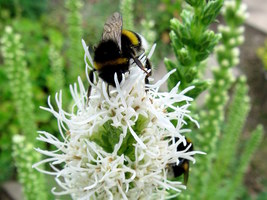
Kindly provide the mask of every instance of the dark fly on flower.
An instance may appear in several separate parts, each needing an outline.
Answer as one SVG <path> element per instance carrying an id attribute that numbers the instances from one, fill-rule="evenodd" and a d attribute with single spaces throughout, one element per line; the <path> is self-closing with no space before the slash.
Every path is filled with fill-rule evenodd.
<path id="1" fill-rule="evenodd" d="M 94 53 L 94 69 L 90 71 L 89 78 L 93 84 L 94 78 L 94 72 L 97 71 L 100 78 L 108 84 L 115 87 L 114 75 L 117 73 L 118 82 L 120 83 L 122 79 L 123 74 L 129 71 L 130 59 L 133 59 L 134 63 L 141 69 L 146 73 L 146 77 L 145 82 L 148 83 L 148 78 L 152 73 L 147 71 L 151 69 L 151 65 L 148 59 L 146 60 L 145 67 L 138 58 L 145 50 L 145 46 L 144 48 L 146 42 L 142 36 L 132 31 L 127 30 L 123 29 L 123 24 L 122 17 L 117 11 L 113 15 L 108 18 L 104 26 L 104 28 L 101 41 L 99 43 L 96 47 Z M 91 86 L 89 86 L 88 91 L 88 100 L 90 95 L 91 90 Z M 107 87 L 107 91 L 109 94 L 109 90 Z"/>

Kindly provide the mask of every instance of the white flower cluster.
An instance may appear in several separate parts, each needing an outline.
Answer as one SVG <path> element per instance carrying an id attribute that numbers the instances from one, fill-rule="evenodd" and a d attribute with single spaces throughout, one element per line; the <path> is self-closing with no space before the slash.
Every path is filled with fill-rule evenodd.
<path id="1" fill-rule="evenodd" d="M 222 8 L 222 14 L 224 14 L 228 11 L 226 10 L 231 10 L 236 11 L 237 18 L 238 16 L 239 18 L 244 20 L 248 18 L 249 17 L 249 13 L 247 11 L 247 5 L 243 3 L 240 4 L 240 2 L 231 0 L 226 0 L 223 7 Z"/>
<path id="2" fill-rule="evenodd" d="M 224 58 L 223 56 L 219 56 L 220 59 L 222 59 L 220 63 L 222 67 L 228 68 L 236 65 L 240 62 L 239 57 L 240 51 L 238 47 L 239 46 L 244 42 L 244 33 L 245 29 L 243 25 L 243 23 L 248 17 L 247 9 L 247 5 L 233 0 L 227 0 L 227 2 L 226 0 L 222 9 L 222 15 L 223 13 L 225 19 L 227 20 L 231 20 L 233 21 L 226 23 L 228 24 L 232 24 L 231 26 L 229 25 L 219 25 L 218 28 L 219 32 L 222 33 L 224 40 L 223 38 L 224 43 L 227 43 L 227 45 L 223 44 L 218 45 L 216 49 L 215 49 L 217 54 L 219 54 L 224 55 L 226 50 L 230 56 L 231 54 L 230 58 Z"/>
<path id="3" fill-rule="evenodd" d="M 130 67 L 130 72 L 124 76 L 122 82 L 119 84 L 115 75 L 116 88 L 110 88 L 110 97 L 107 92 L 107 84 L 100 79 L 96 85 L 92 85 L 92 91 L 89 100 L 85 88 L 80 78 L 78 78 L 78 84 L 70 87 L 71 94 L 75 103 L 70 113 L 63 110 L 61 92 L 55 96 L 57 111 L 52 106 L 48 97 L 48 108 L 41 108 L 52 113 L 57 118 L 61 140 L 47 132 L 40 131 L 37 139 L 55 146 L 57 150 L 53 151 L 42 150 L 38 148 L 37 151 L 47 156 L 47 158 L 33 166 L 42 172 L 55 176 L 56 181 L 62 189 L 57 192 L 55 188 L 51 191 L 56 195 L 70 194 L 73 199 L 87 200 L 94 199 L 163 199 L 168 198 L 168 190 L 173 190 L 178 195 L 185 186 L 180 182 L 171 180 L 170 175 L 172 171 L 171 165 L 179 162 L 178 158 L 184 158 L 194 162 L 193 154 L 201 152 L 193 151 L 186 151 L 191 147 L 181 151 L 177 151 L 177 146 L 182 143 L 186 144 L 185 138 L 182 134 L 191 130 L 181 128 L 186 123 L 184 117 L 188 118 L 196 123 L 189 115 L 188 106 L 192 99 L 184 94 L 194 87 L 188 88 L 178 93 L 179 83 L 169 92 L 160 92 L 159 88 L 166 81 L 173 71 L 164 76 L 161 80 L 154 84 L 144 84 L 146 74 L 133 63 Z M 83 41 L 85 52 L 86 73 L 89 67 L 87 60 L 94 66 L 87 47 Z M 43 171 L 37 167 L 44 163 L 49 163 L 53 171 Z M 144 64 L 146 56 L 139 57 Z M 148 57 L 149 59 L 155 47 L 153 47 Z M 182 106 L 177 106 L 178 102 Z"/>

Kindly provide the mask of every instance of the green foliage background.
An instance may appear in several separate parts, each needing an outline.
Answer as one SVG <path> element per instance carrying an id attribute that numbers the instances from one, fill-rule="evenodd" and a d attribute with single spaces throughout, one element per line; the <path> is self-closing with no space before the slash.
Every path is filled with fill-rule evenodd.
<path id="1" fill-rule="evenodd" d="M 85 82 L 81 37 L 92 47 L 98 43 L 103 27 L 103 23 L 110 14 L 120 9 L 124 16 L 126 26 L 148 37 L 150 43 L 157 43 L 157 49 L 151 61 L 155 67 L 167 56 L 174 54 L 178 60 L 165 59 L 165 65 L 168 71 L 176 67 L 178 73 L 170 79 L 168 84 L 170 88 L 179 81 L 182 81 L 181 89 L 195 84 L 196 89 L 189 95 L 195 98 L 201 93 L 210 87 L 210 97 L 222 95 L 219 104 L 225 106 L 228 100 L 229 88 L 234 88 L 235 93 L 229 107 L 226 107 L 219 111 L 223 118 L 219 118 L 219 124 L 214 124 L 214 130 L 201 129 L 194 130 L 195 134 L 191 136 L 197 149 L 210 152 L 212 156 L 204 158 L 197 165 L 192 167 L 192 176 L 189 181 L 188 190 L 180 199 L 212 199 L 215 194 L 210 193 L 208 189 L 200 186 L 204 184 L 211 184 L 217 180 L 213 187 L 227 184 L 233 187 L 225 187 L 217 194 L 218 199 L 227 198 L 222 195 L 225 191 L 233 193 L 232 188 L 236 188 L 242 183 L 244 173 L 252 155 L 260 140 L 262 130 L 259 126 L 252 134 L 251 138 L 243 147 L 243 154 L 240 154 L 240 147 L 231 145 L 233 154 L 225 155 L 228 151 L 223 148 L 232 142 L 229 138 L 236 139 L 236 145 L 242 136 L 226 135 L 223 144 L 217 149 L 217 140 L 225 137 L 218 134 L 222 132 L 231 134 L 227 130 L 233 130 L 232 124 L 222 125 L 225 117 L 237 122 L 234 134 L 240 134 L 249 109 L 249 101 L 243 101 L 242 97 L 248 100 L 246 78 L 241 78 L 234 81 L 227 75 L 230 69 L 220 72 L 214 72 L 215 82 L 210 82 L 201 78 L 202 71 L 205 67 L 205 60 L 210 55 L 221 38 L 221 35 L 209 29 L 210 24 L 214 23 L 224 1 L 218 0 L 208 2 L 201 0 L 197 1 L 189 0 L 166 0 L 144 1 L 125 0 L 120 2 L 115 0 L 87 1 L 76 0 L 54 1 L 43 0 L 39 1 L 23 0 L 0 0 L 0 38 L 5 37 L 5 27 L 10 26 L 15 34 L 20 34 L 20 42 L 12 45 L 22 45 L 21 47 L 10 49 L 15 56 L 18 48 L 24 55 L 14 62 L 17 67 L 13 69 L 11 64 L 4 61 L 5 56 L 1 52 L 0 57 L 0 164 L 1 171 L 0 176 L 1 183 L 11 179 L 16 179 L 17 174 L 14 160 L 11 153 L 13 147 L 13 153 L 18 169 L 18 174 L 23 174 L 20 170 L 29 173 L 24 165 L 18 165 L 29 161 L 17 155 L 28 154 L 36 163 L 40 158 L 26 148 L 35 144 L 36 130 L 46 130 L 53 133 L 57 133 L 57 124 L 48 113 L 39 111 L 39 105 L 46 105 L 47 95 L 53 96 L 62 88 L 65 108 L 71 106 L 71 101 L 68 91 L 68 85 L 76 81 L 79 74 Z M 220 177 L 214 177 L 214 173 L 207 179 L 205 170 L 211 170 L 222 164 L 213 160 L 216 156 L 220 158 L 241 156 L 240 163 L 235 163 L 235 159 L 229 160 L 230 163 L 222 163 L 227 166 L 220 173 Z M 214 117 L 212 111 L 217 105 L 206 103 L 206 113 L 200 115 L 200 124 Z M 236 165 L 240 168 L 237 172 L 236 179 L 220 182 L 225 174 L 230 177 L 229 171 Z M 244 102 L 242 116 L 234 120 L 235 114 L 231 110 L 237 110 Z M 217 90 L 220 78 L 226 81 L 223 90 Z M 24 122 L 20 119 L 24 117 L 30 119 L 31 126 L 23 127 Z M 208 132 L 215 134 L 212 139 L 198 137 Z M 242 187 L 238 194 L 244 198 L 249 198 Z M 40 188 L 40 192 L 49 190 L 54 183 L 49 179 L 49 188 Z M 22 147 L 15 141 L 25 141 L 24 136 L 29 143 Z M 18 175 L 19 181 L 25 185 L 32 179 L 23 179 Z M 222 34 L 222 42 L 227 41 L 231 35 Z M 219 63 L 226 54 L 217 52 Z M 196 107 L 191 110 L 197 116 L 201 108 Z M 244 22 L 237 20 L 237 24 L 231 23 L 232 29 Z M 34 199 L 26 189 L 23 193 L 30 199 Z M 24 135 L 12 142 L 13 135 Z M 27 110 L 20 113 L 19 109 L 23 104 Z M 264 199 L 266 193 L 260 193 L 258 199 Z M 15 83 L 19 74 L 25 78 Z M 50 199 L 45 194 L 41 199 Z M 42 183 L 42 177 L 35 177 Z M 27 128 L 32 127 L 29 135 Z M 259 53 L 263 58 L 266 53 Z M 206 141 L 210 146 L 204 146 Z M 7 45 L 1 41 L 2 46 Z M 16 93 L 21 94 L 16 98 Z M 236 198 L 236 194 L 230 197 Z M 24 148 L 24 152 L 19 151 Z M 231 67 L 236 65 L 234 62 Z"/>

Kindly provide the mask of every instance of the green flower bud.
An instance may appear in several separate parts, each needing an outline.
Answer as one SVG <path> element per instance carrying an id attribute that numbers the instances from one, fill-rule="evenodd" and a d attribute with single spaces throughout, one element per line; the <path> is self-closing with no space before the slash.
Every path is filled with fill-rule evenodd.
<path id="1" fill-rule="evenodd" d="M 185 48 L 183 48 L 177 52 L 179 61 L 182 65 L 186 66 L 190 65 L 191 61 L 192 63 L 192 58 L 191 58 L 189 53 L 187 49 Z"/>
<path id="2" fill-rule="evenodd" d="M 207 5 L 205 7 L 203 12 L 202 23 L 207 26 L 208 25 L 213 22 L 219 13 L 220 10 L 223 5 L 223 1 L 222 0 L 219 0 L 215 1 L 209 1 Z"/>
<path id="3" fill-rule="evenodd" d="M 183 37 L 182 36 L 182 32 L 180 31 L 184 28 L 182 24 L 178 19 L 174 18 L 170 20 L 170 26 L 171 30 L 173 30 L 177 36 L 179 38 Z"/>
<path id="4" fill-rule="evenodd" d="M 197 68 L 195 67 L 191 67 L 193 68 L 188 68 L 190 69 L 186 71 L 185 75 L 185 79 L 187 83 L 191 83 L 195 78 L 198 72 Z"/>
<path id="5" fill-rule="evenodd" d="M 177 53 L 178 49 L 182 48 L 183 45 L 181 41 L 177 36 L 173 30 L 172 30 L 169 35 L 170 35 L 170 38 L 172 42 L 172 45 L 174 49 L 174 54 L 175 52 L 176 56 L 178 56 Z"/>

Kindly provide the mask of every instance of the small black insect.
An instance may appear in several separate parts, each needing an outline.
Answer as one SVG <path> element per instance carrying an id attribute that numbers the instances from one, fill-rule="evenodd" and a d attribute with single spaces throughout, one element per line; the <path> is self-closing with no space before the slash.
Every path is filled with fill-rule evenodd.
<path id="1" fill-rule="evenodd" d="M 183 158 L 179 158 L 179 163 L 178 165 L 174 164 L 170 166 L 172 166 L 173 174 L 174 172 L 174 177 L 180 177 L 178 176 L 184 175 L 184 184 L 186 185 L 188 181 L 189 173 L 189 160 Z M 177 147 L 177 151 L 182 151 L 188 148 L 188 147 L 190 148 L 186 151 L 188 152 L 193 151 L 193 145 L 191 140 L 187 138 L 186 137 L 187 145 L 186 143 L 185 147 L 183 143 L 180 143 Z M 177 139 L 179 138 L 175 138 L 175 141 L 179 140 Z M 190 145 L 192 146 L 189 147 L 189 145 Z"/>

